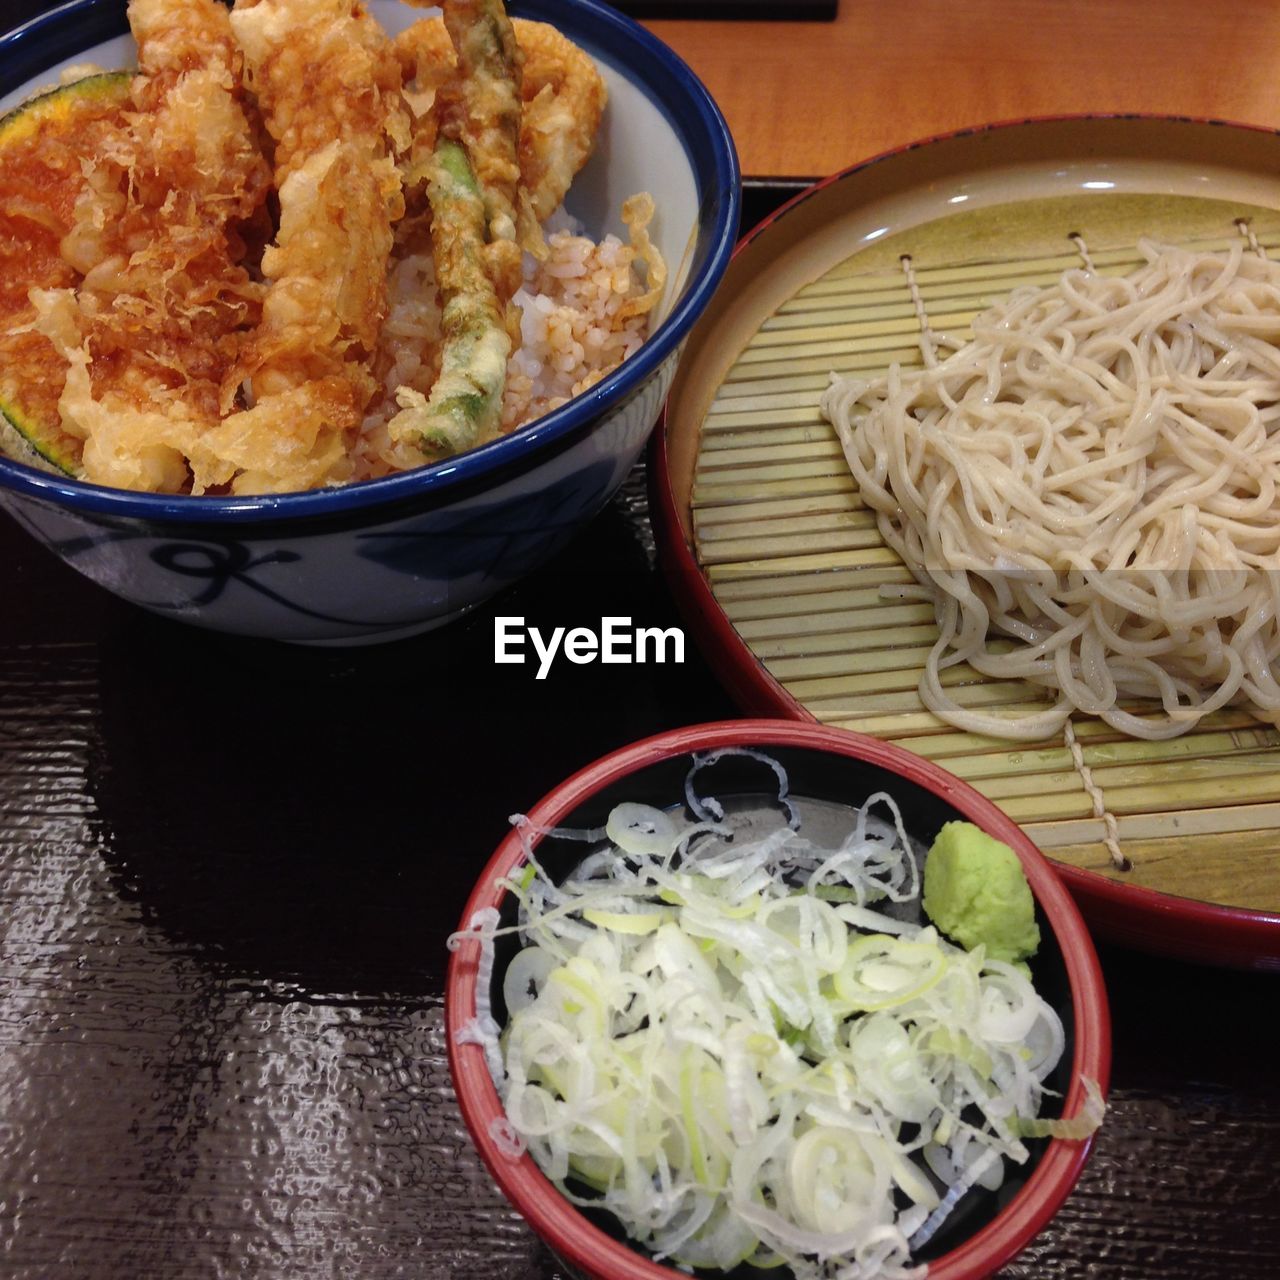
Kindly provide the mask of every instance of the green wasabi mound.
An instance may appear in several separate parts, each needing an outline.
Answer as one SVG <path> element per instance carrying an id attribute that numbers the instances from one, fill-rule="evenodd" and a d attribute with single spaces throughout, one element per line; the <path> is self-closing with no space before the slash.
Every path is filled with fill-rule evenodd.
<path id="1" fill-rule="evenodd" d="M 968 822 L 952 821 L 943 826 L 925 859 L 923 907 L 932 922 L 952 940 L 970 950 L 982 943 L 989 957 L 1016 965 L 1036 952 L 1041 938 L 1035 919 L 1033 897 L 1020 861 L 1012 849 Z"/>

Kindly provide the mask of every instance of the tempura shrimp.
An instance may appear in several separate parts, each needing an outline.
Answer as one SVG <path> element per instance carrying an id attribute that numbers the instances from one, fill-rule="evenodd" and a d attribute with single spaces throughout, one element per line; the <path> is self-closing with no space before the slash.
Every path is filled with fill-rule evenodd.
<path id="1" fill-rule="evenodd" d="M 280 200 L 279 232 L 263 256 L 262 271 L 269 284 L 261 322 L 237 371 L 252 380 L 257 399 L 313 379 L 339 373 L 362 385 L 386 307 L 386 274 L 394 223 L 404 212 L 399 176 L 392 153 L 392 139 L 407 141 L 408 124 L 400 101 L 400 70 L 384 34 L 354 0 L 240 0 L 230 19 L 246 58 L 246 73 L 275 146 L 275 178 Z"/>
<path id="2" fill-rule="evenodd" d="M 344 479 L 349 440 L 376 385 L 370 369 L 387 306 L 387 272 L 394 224 L 405 211 L 393 147 L 409 143 L 408 120 L 400 94 L 400 70 L 388 40 L 356 0 L 240 0 L 230 18 L 267 131 L 275 142 L 275 176 L 280 203 L 279 232 L 262 257 L 262 273 L 268 283 L 260 324 L 245 344 L 231 382 L 248 384 L 254 407 L 225 421 L 208 443 L 234 449 L 238 476 L 229 477 L 236 492 L 293 489 Z"/>
<path id="3" fill-rule="evenodd" d="M 517 38 L 524 55 L 523 106 L 519 155 L 522 184 L 534 225 L 541 224 L 562 202 L 574 177 L 590 156 L 607 100 L 607 86 L 591 58 L 550 24 L 516 20 Z M 538 246 L 524 245 L 536 254 Z"/>

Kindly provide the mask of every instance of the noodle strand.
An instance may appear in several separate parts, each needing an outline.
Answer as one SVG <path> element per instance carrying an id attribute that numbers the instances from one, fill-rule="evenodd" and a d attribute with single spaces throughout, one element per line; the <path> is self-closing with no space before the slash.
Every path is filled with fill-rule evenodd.
<path id="1" fill-rule="evenodd" d="M 903 559 L 935 604 L 940 632 L 921 679 L 921 700 L 938 717 L 966 731 L 1031 741 L 1059 734 L 1074 712 L 1092 715 L 1131 736 L 1160 740 L 1185 733 L 1213 710 L 1241 704 L 1263 721 L 1280 724 L 1280 589 L 1271 571 L 1280 568 L 1280 332 L 1280 268 L 1238 244 L 1222 254 L 1141 243 L 1145 264 L 1125 277 L 1074 268 L 1049 288 L 1019 290 L 974 320 L 972 342 L 916 371 L 895 367 L 873 382 L 834 375 L 821 403 L 883 538 Z M 962 663 L 989 678 L 1027 681 L 1055 695 L 1046 710 L 1015 718 L 963 708 L 942 681 L 941 671 Z M 1019 645 L 992 645 L 992 636 L 1014 637 Z M 1132 699 L 1156 700 L 1135 712 Z"/>

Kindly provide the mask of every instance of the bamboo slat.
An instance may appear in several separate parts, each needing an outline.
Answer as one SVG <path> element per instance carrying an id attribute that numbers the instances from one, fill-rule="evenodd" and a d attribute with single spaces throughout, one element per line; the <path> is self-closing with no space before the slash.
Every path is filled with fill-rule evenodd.
<path id="1" fill-rule="evenodd" d="M 917 647 L 877 648 L 852 652 L 841 649 L 829 654 L 804 654 L 795 657 L 785 656 L 774 657 L 762 654 L 771 673 L 787 685 L 791 692 L 801 701 L 849 689 L 847 681 L 905 671 L 910 673 L 912 681 L 918 684 L 919 671 L 932 646 L 924 644 Z M 928 639 L 928 632 L 921 627 L 922 638 Z M 883 631 L 866 634 L 884 637 Z M 793 648 L 802 647 L 798 642 Z"/>
<path id="2" fill-rule="evenodd" d="M 828 719 L 820 714 L 817 718 L 847 729 L 896 742 L 919 754 L 925 754 L 926 743 L 920 739 L 930 739 L 946 727 L 931 712 L 918 709 L 888 714 L 838 715 Z M 1015 719 L 1043 711 L 1047 704 L 1041 697 L 1025 697 L 994 709 L 1006 718 Z"/>
<path id="3" fill-rule="evenodd" d="M 1103 761 L 1132 762 L 1137 771 L 1159 762 L 1174 762 L 1248 752 L 1255 747 L 1267 746 L 1280 747 L 1280 736 L 1274 735 L 1271 742 L 1257 741 L 1251 733 L 1206 732 L 1158 742 L 1128 739 L 1101 743 L 1081 743 L 1085 762 L 1098 778 Z M 990 787 L 991 780 L 1014 775 L 1044 776 L 1054 770 L 1074 773 L 1071 752 L 1064 746 L 1008 751 L 982 751 L 974 735 L 968 735 L 971 740 L 948 765 L 949 771 L 969 781 L 983 781 L 989 795 L 994 794 Z"/>
<path id="4" fill-rule="evenodd" d="M 727 469 L 773 469 L 791 463 L 806 463 L 817 460 L 828 462 L 844 458 L 840 446 L 827 425 L 819 420 L 816 409 L 811 409 L 814 419 L 812 431 L 807 433 L 799 440 L 777 444 L 771 441 L 750 445 L 737 445 L 706 452 L 704 475 Z"/>
<path id="5" fill-rule="evenodd" d="M 844 616 L 848 619 L 843 629 L 835 632 L 809 631 L 802 635 L 792 633 L 769 640 L 758 640 L 753 647 L 758 657 L 767 660 L 800 657 L 827 657 L 857 651 L 856 670 L 873 674 L 888 668 L 889 655 L 914 646 L 921 659 L 916 665 L 917 679 L 925 657 L 937 636 L 933 607 L 926 603 L 905 603 L 894 607 L 859 610 Z"/>
<path id="6" fill-rule="evenodd" d="M 870 718 L 892 714 L 916 713 L 924 708 L 917 689 L 914 685 L 905 691 L 882 692 L 810 698 L 806 704 L 820 719 L 864 717 Z M 963 708 L 986 710 L 1011 705 L 1020 706 L 1036 698 L 1037 690 L 1023 681 L 987 681 L 959 685 L 951 690 L 950 696 Z"/>
<path id="7" fill-rule="evenodd" d="M 891 566 L 900 567 L 900 562 L 894 553 L 887 548 L 877 546 L 852 551 L 804 555 L 784 556 L 743 561 L 729 565 L 708 566 L 708 576 L 715 581 L 728 581 L 743 577 L 766 576 L 787 573 L 823 573 L 835 569 Z"/>
<path id="8" fill-rule="evenodd" d="M 804 445 L 831 441 L 830 431 L 817 406 L 821 391 L 816 389 L 801 393 L 807 402 L 806 412 L 813 412 L 811 420 L 797 420 L 797 411 L 785 405 L 782 411 L 767 403 L 767 397 L 753 396 L 730 402 L 730 406 L 743 412 L 718 412 L 704 421 L 705 433 L 702 447 L 709 463 L 725 464 L 724 451 L 745 447 Z M 753 420 L 744 420 L 748 413 L 754 415 Z"/>
<path id="9" fill-rule="evenodd" d="M 843 531 L 861 532 L 875 527 L 876 515 L 862 506 L 851 509 L 834 509 L 819 513 L 807 513 L 798 516 L 778 515 L 771 518 L 761 533 L 771 539 L 781 537 L 803 536 L 817 534 L 837 534 Z M 733 524 L 713 523 L 702 531 L 704 546 L 719 543 L 734 543 L 742 539 L 742 531 Z"/>
<path id="10" fill-rule="evenodd" d="M 770 671 L 802 701 L 840 690 L 842 679 L 852 675 L 877 674 L 910 670 L 918 685 L 920 671 L 937 635 L 931 618 L 928 625 L 921 625 L 910 632 L 890 633 L 875 631 L 860 633 L 856 639 L 867 641 L 861 650 L 835 650 L 831 652 L 804 652 L 805 642 L 799 641 L 788 647 L 801 651 L 798 656 L 757 654 L 764 658 Z M 899 647 L 881 648 L 887 638 L 899 638 Z M 992 652 L 1006 651 L 1012 645 L 992 645 Z"/>
<path id="11" fill-rule="evenodd" d="M 868 639 L 855 641 L 861 648 L 875 651 L 858 659 L 859 667 L 864 669 L 876 659 L 897 653 L 905 645 L 917 644 L 925 646 L 920 652 L 926 653 L 938 634 L 931 604 L 915 603 L 913 612 L 898 614 L 907 621 L 916 620 L 920 625 L 907 630 L 901 626 L 879 628 L 867 625 L 870 608 L 884 608 L 878 599 L 858 601 L 859 596 L 873 595 L 868 591 L 847 591 L 840 596 L 855 607 L 848 610 L 808 614 L 805 618 L 765 617 L 758 621 L 741 623 L 738 634 L 754 641 L 755 652 L 761 657 L 785 658 L 845 653 L 845 645 L 855 644 L 854 636 L 863 630 Z"/>
<path id="12" fill-rule="evenodd" d="M 807 440 L 827 440 L 829 433 L 819 428 L 825 427 L 815 400 L 810 403 L 778 405 L 762 405 L 758 401 L 749 401 L 741 407 L 729 406 L 729 411 L 722 411 L 717 416 L 717 425 L 723 430 L 741 432 L 743 428 L 812 427 L 814 432 L 802 434 L 801 438 Z M 773 438 L 767 441 L 771 446 L 776 443 Z"/>
<path id="13" fill-rule="evenodd" d="M 899 665 L 886 665 L 879 669 L 812 679 L 785 678 L 777 669 L 774 662 L 766 659 L 766 664 L 792 694 L 807 705 L 814 705 L 832 699 L 853 699 L 869 694 L 910 693 L 918 697 L 920 654 L 929 652 L 926 648 L 900 651 L 908 660 Z M 980 676 L 966 664 L 959 664 L 941 673 L 940 682 L 945 688 L 954 689 L 963 686 L 982 690 L 983 698 L 996 696 L 993 691 L 1018 682 L 982 682 Z"/>
<path id="14" fill-rule="evenodd" d="M 1235 896 L 1255 909 L 1275 913 L 1280 912 L 1280 895 L 1277 891 L 1274 864 L 1280 836 L 1280 814 L 1276 824 L 1245 830 L 1170 835 L 1153 839 L 1139 839 L 1127 833 L 1123 844 L 1133 867 L 1124 873 L 1114 868 L 1109 853 L 1100 841 L 1054 847 L 1054 856 L 1061 862 L 1131 885 L 1166 892 L 1170 868 L 1177 867 L 1181 896 L 1214 901 L 1224 878 L 1236 885 Z M 1264 821 L 1259 812 L 1265 806 L 1253 805 L 1247 811 L 1247 821 L 1258 825 Z"/>
<path id="15" fill-rule="evenodd" d="M 1176 836 L 1204 841 L 1221 834 L 1263 831 L 1280 831 L 1280 803 L 1267 803 L 1214 807 L 1207 806 L 1199 811 L 1166 811 L 1150 814 L 1125 815 L 1118 823 L 1122 840 L 1164 839 Z M 1101 840 L 1103 822 L 1095 817 L 1081 821 L 1047 822 L 1029 822 L 1024 824 L 1032 840 L 1043 841 L 1046 848 L 1060 849 L 1087 844 Z"/>
<path id="16" fill-rule="evenodd" d="M 810 519 L 827 515 L 851 516 L 856 512 L 864 512 L 866 508 L 860 496 L 838 490 L 833 492 L 816 493 L 792 498 L 765 499 L 752 503 L 730 503 L 704 507 L 700 514 L 700 534 L 704 540 L 716 537 L 718 529 L 736 524 L 753 524 L 766 520 L 797 518 Z"/>
<path id="17" fill-rule="evenodd" d="M 888 556 L 880 565 L 860 564 L 850 569 L 831 571 L 799 583 L 791 575 L 774 577 L 762 576 L 724 581 L 717 587 L 717 598 L 735 622 L 753 618 L 795 613 L 797 600 L 814 613 L 825 607 L 842 608 L 843 593 L 857 589 L 876 589 L 877 595 L 881 586 L 906 585 L 913 581 L 909 572 L 896 557 Z"/>
<path id="18" fill-rule="evenodd" d="M 892 363 L 907 365 L 919 362 L 920 354 L 918 344 L 906 345 L 885 340 L 878 343 L 870 340 L 847 344 L 837 340 L 806 345 L 804 355 L 791 355 L 781 359 L 776 351 L 745 353 L 739 366 L 741 378 L 763 379 L 777 375 L 817 374 L 825 376 L 832 372 L 876 374 L 882 372 Z M 731 372 L 726 378 L 727 385 L 733 381 Z"/>
<path id="19" fill-rule="evenodd" d="M 771 501 L 841 494 L 848 494 L 852 502 L 859 502 L 851 475 L 824 472 L 808 476 L 761 478 L 758 474 L 746 480 L 732 475 L 723 475 L 710 480 L 700 479 L 694 489 L 693 497 L 700 510 L 730 506 L 740 507 L 759 500 Z"/>
<path id="20" fill-rule="evenodd" d="M 738 538 L 729 538 L 707 542 L 703 561 L 707 565 L 735 562 L 746 556 L 755 555 L 773 558 L 829 552 L 851 552 L 859 549 L 880 547 L 883 543 L 874 524 L 783 535 L 770 530 L 767 536 Z"/>
<path id="21" fill-rule="evenodd" d="M 762 378 L 757 380 L 739 379 L 724 384 L 716 403 L 731 402 L 742 396 L 785 393 L 818 396 L 828 383 L 829 377 L 827 373 L 783 375 L 772 378 Z M 704 425 L 705 432 L 713 430 L 713 420 L 709 418 Z"/>
<path id="22" fill-rule="evenodd" d="M 949 770 L 960 775 L 963 769 L 972 768 L 975 781 L 988 769 L 998 774 L 1003 770 L 997 765 L 993 768 L 991 761 L 1003 758 L 1016 761 L 1047 755 L 1044 768 L 1057 767 L 1057 751 L 1066 752 L 1066 747 L 1055 744 L 1012 744 L 1006 739 L 959 731 L 934 721 L 934 733 L 927 737 L 914 738 L 910 747 L 916 753 L 944 763 Z M 1201 722 L 1197 732 L 1169 741 L 1186 744 L 1198 743 L 1202 737 L 1225 733 L 1245 751 L 1251 747 L 1270 745 L 1275 730 L 1263 729 L 1245 712 L 1232 709 L 1214 714 Z M 1157 753 L 1169 745 L 1128 738 L 1099 720 L 1081 720 L 1074 725 L 1075 733 L 1088 765 L 1104 759 L 1123 744 L 1133 746 L 1140 757 L 1145 750 Z"/>

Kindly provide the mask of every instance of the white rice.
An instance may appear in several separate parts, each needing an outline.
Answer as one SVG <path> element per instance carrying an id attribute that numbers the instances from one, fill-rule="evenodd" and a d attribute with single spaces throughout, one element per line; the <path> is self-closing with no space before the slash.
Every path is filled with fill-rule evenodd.
<path id="1" fill-rule="evenodd" d="M 548 239 L 549 258 L 541 263 L 526 257 L 525 285 L 513 299 L 522 308 L 522 344 L 510 359 L 503 412 L 504 432 L 545 414 L 595 384 L 641 346 L 648 332 L 648 315 L 618 318 L 623 302 L 644 293 L 644 281 L 635 267 L 636 251 L 611 234 L 598 244 L 567 232 L 554 232 Z"/>
<path id="2" fill-rule="evenodd" d="M 513 298 L 522 311 L 521 344 L 509 359 L 501 429 L 506 433 L 553 410 L 599 381 L 642 345 L 650 328 L 648 314 L 619 317 L 624 303 L 646 293 L 646 266 L 633 247 L 610 234 L 598 243 L 565 228 L 547 235 L 548 257 L 541 262 L 525 254 L 523 286 Z M 392 442 L 385 426 L 397 408 L 395 390 L 406 385 L 427 394 L 438 373 L 441 311 L 430 253 L 410 253 L 394 264 L 389 281 L 389 313 L 382 332 L 377 368 L 382 371 L 383 394 L 367 415 L 354 453 L 355 479 L 366 479 L 422 465 L 424 457 L 414 446 Z"/>

